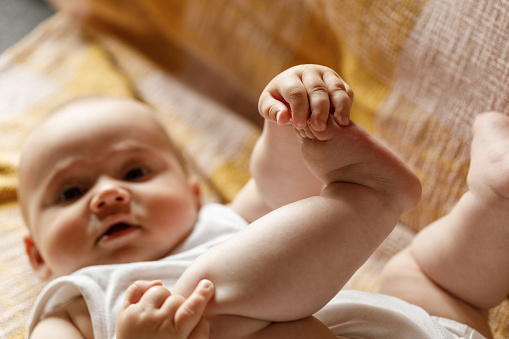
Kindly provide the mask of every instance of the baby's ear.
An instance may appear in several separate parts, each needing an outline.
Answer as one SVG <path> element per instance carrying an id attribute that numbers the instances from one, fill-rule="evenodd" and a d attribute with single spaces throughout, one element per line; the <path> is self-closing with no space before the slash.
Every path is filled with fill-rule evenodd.
<path id="1" fill-rule="evenodd" d="M 196 198 L 198 204 L 198 208 L 201 208 L 202 203 L 201 198 L 202 200 L 201 193 L 200 182 L 196 176 L 191 176 L 189 180 L 190 185 Z"/>
<path id="2" fill-rule="evenodd" d="M 27 253 L 30 263 L 36 275 L 40 280 L 45 281 L 49 280 L 51 278 L 52 274 L 49 268 L 44 261 L 37 248 L 33 240 L 30 236 L 26 236 L 24 239 L 26 253 Z"/>

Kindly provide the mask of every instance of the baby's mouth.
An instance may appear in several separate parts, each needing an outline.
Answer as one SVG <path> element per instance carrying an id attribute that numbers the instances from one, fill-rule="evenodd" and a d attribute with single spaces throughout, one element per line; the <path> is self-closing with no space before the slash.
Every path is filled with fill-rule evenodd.
<path id="1" fill-rule="evenodd" d="M 96 243 L 98 243 L 103 240 L 106 240 L 122 236 L 134 230 L 139 228 L 139 226 L 130 225 L 130 224 L 122 222 L 120 222 L 110 226 L 107 230 L 96 239 Z"/>

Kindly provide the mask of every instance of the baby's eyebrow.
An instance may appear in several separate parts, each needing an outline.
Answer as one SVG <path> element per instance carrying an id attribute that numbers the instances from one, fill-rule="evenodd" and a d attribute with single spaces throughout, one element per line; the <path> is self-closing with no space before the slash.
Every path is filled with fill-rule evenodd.
<path id="1" fill-rule="evenodd" d="M 46 180 L 42 181 L 46 183 L 46 187 L 48 186 L 60 177 L 65 173 L 71 169 L 77 167 L 84 167 L 88 161 L 84 158 L 78 157 L 73 158 L 69 158 L 61 160 L 54 164 L 46 176 Z"/>
<path id="2" fill-rule="evenodd" d="M 112 146 L 110 152 L 107 152 L 113 154 L 117 153 L 130 152 L 156 152 L 155 148 L 148 145 L 142 144 L 136 141 L 132 140 L 126 140 Z"/>
<path id="3" fill-rule="evenodd" d="M 73 156 L 58 160 L 55 164 L 52 165 L 48 171 L 48 173 L 43 180 L 46 188 L 54 182 L 65 173 L 74 168 L 81 168 L 93 165 L 90 160 L 86 156 L 76 155 L 71 155 Z M 104 161 L 118 157 L 122 157 L 126 154 L 154 154 L 160 151 L 148 145 L 145 145 L 132 140 L 128 140 L 111 146 L 111 148 L 94 161 Z"/>

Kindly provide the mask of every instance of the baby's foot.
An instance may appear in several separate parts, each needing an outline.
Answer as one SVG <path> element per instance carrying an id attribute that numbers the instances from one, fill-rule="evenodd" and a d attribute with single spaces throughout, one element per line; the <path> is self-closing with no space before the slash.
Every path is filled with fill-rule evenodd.
<path id="1" fill-rule="evenodd" d="M 471 152 L 471 159 L 469 172 L 467 180 L 470 192 L 482 200 L 490 203 L 495 201 L 500 202 L 507 199 L 508 204 L 509 202 L 509 117 L 501 113 L 493 112 L 479 114 L 475 120 L 473 127 L 473 136 Z"/>
<path id="2" fill-rule="evenodd" d="M 387 195 L 388 199 L 393 198 L 402 214 L 413 209 L 420 199 L 421 191 L 420 181 L 414 173 L 402 160 L 359 125 L 351 121 L 349 125 L 340 127 L 335 123 L 329 131 L 330 139 L 326 141 L 303 139 L 303 156 L 310 170 L 326 185 L 338 182 L 344 182 L 353 183 L 369 187 L 382 192 Z"/>

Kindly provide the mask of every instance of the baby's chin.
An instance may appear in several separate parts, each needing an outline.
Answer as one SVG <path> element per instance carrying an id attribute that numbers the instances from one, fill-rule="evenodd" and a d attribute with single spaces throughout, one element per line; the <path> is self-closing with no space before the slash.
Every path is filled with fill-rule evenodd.
<path id="1" fill-rule="evenodd" d="M 131 248 L 120 250 L 113 255 L 106 258 L 98 258 L 85 263 L 72 267 L 62 267 L 53 271 L 52 275 L 46 280 L 51 280 L 58 277 L 69 275 L 81 270 L 96 266 L 110 265 L 127 264 L 139 262 L 148 262 L 157 261 L 169 256 L 175 252 L 184 240 L 184 239 L 173 246 L 167 245 L 169 246 L 150 252 L 149 250 L 140 248 Z"/>

